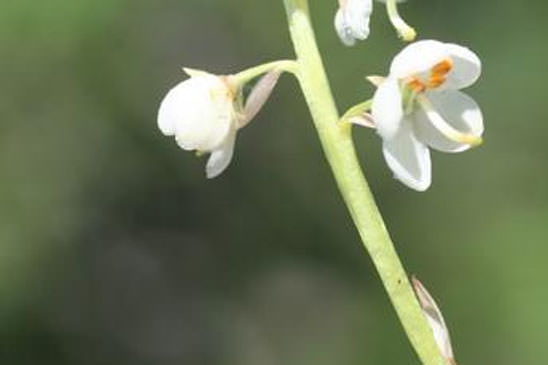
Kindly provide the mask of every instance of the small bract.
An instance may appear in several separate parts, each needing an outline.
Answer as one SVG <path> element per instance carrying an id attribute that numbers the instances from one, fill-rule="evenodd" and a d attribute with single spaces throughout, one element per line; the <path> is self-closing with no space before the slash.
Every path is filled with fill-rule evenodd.
<path id="1" fill-rule="evenodd" d="M 200 153 L 211 153 L 206 166 L 206 174 L 208 178 L 214 178 L 224 171 L 229 164 L 232 158 L 237 129 L 237 115 L 234 105 L 235 96 L 225 78 L 200 71 L 184 70 L 192 77 L 180 83 L 168 92 L 161 104 L 158 116 L 158 125 L 163 134 L 167 136 L 174 136 L 179 146 L 185 150 L 194 150 Z"/>
<path id="2" fill-rule="evenodd" d="M 412 277 L 412 282 L 414 289 L 424 314 L 432 331 L 440 352 L 450 365 L 456 365 L 456 363 L 448 327 L 445 321 L 442 313 L 433 297 L 431 295 L 421 282 L 416 277 Z"/>
<path id="3" fill-rule="evenodd" d="M 424 40 L 409 45 L 396 56 L 391 64 L 389 76 L 382 80 L 374 96 L 372 107 L 372 114 L 379 134 L 383 140 L 383 153 L 386 161 L 398 180 L 418 191 L 425 191 L 431 184 L 431 161 L 429 147 L 444 152 L 454 153 L 463 151 L 482 143 L 484 128 L 481 110 L 474 100 L 458 90 L 470 86 L 479 78 L 481 71 L 481 62 L 475 53 L 462 46 L 431 40 Z"/>

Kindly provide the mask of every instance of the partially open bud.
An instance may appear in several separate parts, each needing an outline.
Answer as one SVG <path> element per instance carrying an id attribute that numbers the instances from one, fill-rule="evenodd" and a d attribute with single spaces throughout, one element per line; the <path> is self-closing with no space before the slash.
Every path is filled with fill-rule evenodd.
<path id="1" fill-rule="evenodd" d="M 241 83 L 232 76 L 218 76 L 200 70 L 184 69 L 190 78 L 180 83 L 168 92 L 161 104 L 158 115 L 158 125 L 163 134 L 167 136 L 174 136 L 178 144 L 183 150 L 196 151 L 198 155 L 211 153 L 206 166 L 206 174 L 208 178 L 213 178 L 221 174 L 228 166 L 232 159 L 237 131 L 249 123 L 261 109 L 269 97 L 279 78 L 281 72 L 275 69 L 261 78 L 252 90 L 244 107 L 242 100 Z"/>
<path id="2" fill-rule="evenodd" d="M 191 77 L 170 90 L 161 103 L 158 116 L 158 126 L 165 136 L 174 136 L 179 146 L 185 150 L 195 150 L 199 153 L 211 153 L 206 169 L 207 178 L 217 177 L 229 164 L 231 160 L 235 141 L 237 113 L 235 109 L 235 94 L 225 78 L 201 71 L 185 70 Z"/>
<path id="3" fill-rule="evenodd" d="M 432 297 L 420 281 L 413 276 L 412 281 L 418 299 L 424 314 L 432 330 L 441 354 L 446 360 L 448 365 L 457 365 L 455 360 L 450 338 L 449 331 L 445 322 L 442 314 L 438 306 Z"/>
<path id="4" fill-rule="evenodd" d="M 354 45 L 357 40 L 365 40 L 368 36 L 370 31 L 369 26 L 370 18 L 373 8 L 372 0 L 339 0 L 340 7 L 335 16 L 335 27 L 340 39 L 345 45 L 350 46 Z"/>

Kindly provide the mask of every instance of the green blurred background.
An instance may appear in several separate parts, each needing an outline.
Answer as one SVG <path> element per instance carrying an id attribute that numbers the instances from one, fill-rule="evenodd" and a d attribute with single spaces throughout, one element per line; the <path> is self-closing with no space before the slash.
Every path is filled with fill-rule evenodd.
<path id="1" fill-rule="evenodd" d="M 166 91 L 184 78 L 181 65 L 227 74 L 268 60 L 292 57 L 281 1 L 223 0 L 2 0 L 0 4 L 0 364 L 149 364 L 236 365 L 418 364 L 367 256 L 364 252 L 324 160 L 306 106 L 294 80 L 286 76 L 257 120 L 239 135 L 234 163 L 220 178 L 206 182 L 203 161 L 183 151 L 156 129 L 156 111 Z M 393 180 L 381 156 L 379 138 L 369 130 L 356 130 L 355 137 L 366 173 L 407 270 L 417 275 L 437 298 L 452 331 L 455 350 L 460 364 L 545 364 L 547 360 L 548 190 L 546 33 L 548 4 L 543 1 L 410 0 L 401 10 L 423 37 L 465 44 L 477 52 L 485 63 L 481 82 L 466 91 L 482 105 L 487 129 L 484 147 L 459 155 L 434 154 L 434 186 L 426 193 L 415 193 Z M 340 110 L 370 96 L 373 90 L 361 76 L 386 72 L 389 60 L 402 46 L 387 21 L 383 7 L 377 4 L 370 40 L 353 49 L 341 46 L 331 25 L 337 1 L 311 0 L 314 22 Z"/>

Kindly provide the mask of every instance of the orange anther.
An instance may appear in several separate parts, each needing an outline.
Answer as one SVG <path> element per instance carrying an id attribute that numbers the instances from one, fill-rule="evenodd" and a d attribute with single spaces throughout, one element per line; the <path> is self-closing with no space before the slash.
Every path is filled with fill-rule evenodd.
<path id="1" fill-rule="evenodd" d="M 428 82 L 428 88 L 436 88 L 442 85 L 446 81 L 448 73 L 452 70 L 453 66 L 453 61 L 450 59 L 446 59 L 441 62 L 437 64 L 433 67 L 431 71 L 431 75 Z"/>
<path id="2" fill-rule="evenodd" d="M 419 78 L 415 77 L 413 77 L 408 83 L 407 85 L 414 91 L 418 93 L 424 92 L 425 91 L 427 87 L 426 86 Z"/>
<path id="3" fill-rule="evenodd" d="M 451 71 L 453 67 L 453 62 L 452 60 L 448 58 L 437 64 L 432 68 L 432 74 L 440 74 L 445 75 Z"/>
<path id="4" fill-rule="evenodd" d="M 426 80 L 424 82 L 418 74 L 407 79 L 407 86 L 413 91 L 417 93 L 421 93 L 429 89 L 438 88 L 446 82 L 448 74 L 452 70 L 453 66 L 453 61 L 450 59 L 444 59 L 444 60 L 435 65 L 430 71 L 430 77 Z"/>
<path id="5" fill-rule="evenodd" d="M 447 79 L 446 76 L 442 75 L 432 75 L 429 80 L 428 85 L 429 88 L 436 88 L 442 85 L 446 80 Z"/>

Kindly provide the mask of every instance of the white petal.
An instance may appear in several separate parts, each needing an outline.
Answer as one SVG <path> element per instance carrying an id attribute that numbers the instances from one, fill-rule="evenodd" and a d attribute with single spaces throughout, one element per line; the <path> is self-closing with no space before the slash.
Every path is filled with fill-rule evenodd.
<path id="1" fill-rule="evenodd" d="M 445 121 L 455 129 L 460 132 L 480 137 L 484 133 L 483 117 L 480 109 L 477 103 L 470 97 L 460 91 L 452 90 L 448 90 L 441 92 L 428 92 L 426 95 L 437 112 L 442 116 Z M 417 137 L 420 141 L 435 149 L 445 152 L 455 153 L 464 151 L 470 148 L 470 145 L 453 141 L 438 131 L 432 124 L 427 113 L 418 106 L 413 115 L 414 130 Z"/>
<path id="2" fill-rule="evenodd" d="M 336 14 L 335 19 L 335 28 L 339 37 L 343 43 L 347 46 L 353 46 L 355 43 L 355 39 L 353 35 L 352 31 L 346 22 L 342 9 L 339 9 Z"/>
<path id="3" fill-rule="evenodd" d="M 370 17 L 373 7 L 372 0 L 347 0 L 339 9 L 335 17 L 335 27 L 340 38 L 343 43 L 348 46 L 354 45 L 356 39 L 365 40 L 368 36 L 370 31 L 369 27 Z"/>
<path id="4" fill-rule="evenodd" d="M 396 178 L 412 189 L 419 191 L 425 191 L 431 184 L 431 162 L 429 149 L 423 144 L 417 140 L 412 131 L 410 121 L 405 120 L 396 137 L 389 141 L 383 140 L 383 154 L 388 165 L 393 172 Z"/>
<path id="5" fill-rule="evenodd" d="M 453 67 L 444 86 L 450 89 L 459 89 L 468 87 L 477 81 L 481 73 L 481 61 L 477 55 L 467 48 L 454 44 L 445 44 L 446 48 L 448 51 L 453 62 Z"/>
<path id="6" fill-rule="evenodd" d="M 177 99 L 178 101 L 177 93 L 182 94 L 185 87 L 183 82 L 168 92 L 168 93 L 164 98 L 161 103 L 158 114 L 157 121 L 158 126 L 162 133 L 167 136 L 175 135 L 177 121 L 178 109 L 179 109 Z"/>
<path id="7" fill-rule="evenodd" d="M 372 0 L 347 0 L 345 15 L 348 23 L 352 29 L 355 38 L 359 39 L 364 40 L 368 37 L 370 30 L 369 28 L 370 16 L 372 12 L 372 6 L 373 8 Z"/>
<path id="8" fill-rule="evenodd" d="M 217 149 L 213 151 L 210 156 L 206 165 L 206 175 L 208 179 L 214 178 L 221 174 L 229 165 L 233 156 L 233 154 L 237 130 L 233 129 L 229 134 L 222 145 Z"/>
<path id="9" fill-rule="evenodd" d="M 393 59 L 390 70 L 390 76 L 401 79 L 420 74 L 424 72 L 428 72 L 436 65 L 449 57 L 449 51 L 445 44 L 441 42 L 433 40 L 424 40 L 410 44 L 405 48 Z"/>
<path id="10" fill-rule="evenodd" d="M 193 150 L 210 151 L 222 143 L 226 137 L 232 124 L 233 114 L 233 101 L 227 86 L 220 78 L 212 75 L 203 75 L 190 78 L 171 89 L 162 102 L 159 112 L 158 124 L 163 133 L 167 135 L 175 135 L 178 143 L 184 150 Z"/>
<path id="11" fill-rule="evenodd" d="M 379 86 L 374 96 L 372 106 L 372 115 L 377 127 L 377 131 L 382 138 L 388 140 L 392 139 L 397 133 L 401 123 L 403 116 L 402 97 L 399 85 L 397 79 L 389 78 Z"/>

